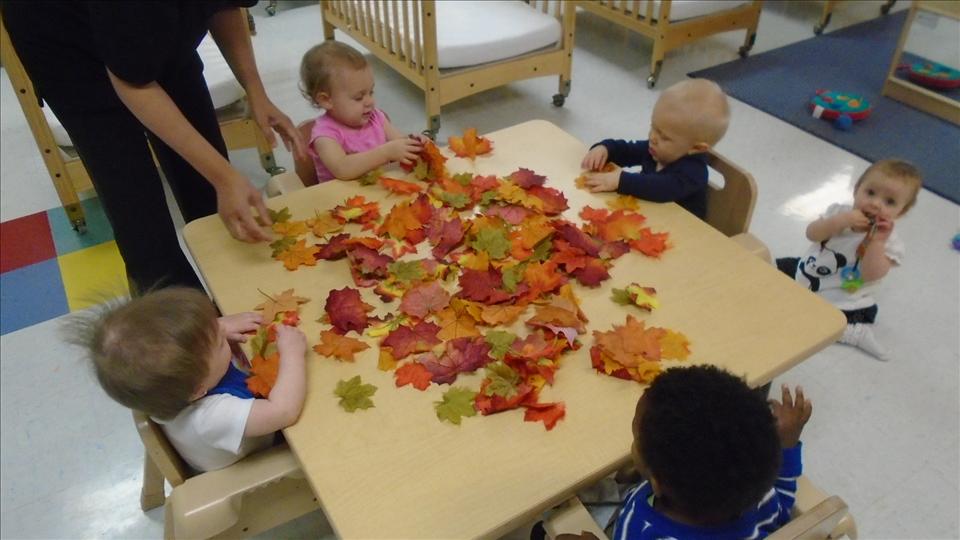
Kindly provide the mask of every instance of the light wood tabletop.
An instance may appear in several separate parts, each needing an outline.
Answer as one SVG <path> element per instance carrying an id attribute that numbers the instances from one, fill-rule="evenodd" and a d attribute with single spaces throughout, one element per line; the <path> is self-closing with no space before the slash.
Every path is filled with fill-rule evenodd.
<path id="1" fill-rule="evenodd" d="M 567 416 L 550 432 L 540 422 L 524 422 L 522 409 L 464 419 L 460 426 L 438 421 L 432 405 L 449 386 L 433 385 L 425 391 L 395 387 L 393 373 L 377 370 L 378 348 L 375 341 L 350 364 L 308 353 L 308 393 L 299 422 L 283 431 L 338 536 L 345 538 L 454 538 L 497 537 L 532 520 L 537 514 L 616 469 L 629 458 L 632 415 L 644 386 L 596 373 L 589 362 L 592 335 L 580 336 L 583 347 L 564 356 L 554 386 L 543 388 L 541 402 L 564 401 Z M 573 286 L 590 321 L 587 332 L 609 330 L 629 313 L 650 325 L 676 330 L 689 337 L 692 353 L 688 361 L 664 364 L 713 363 L 745 377 L 752 386 L 762 385 L 837 339 L 845 324 L 842 313 L 676 205 L 641 202 L 640 210 L 653 230 L 669 232 L 672 247 L 656 260 L 632 252 L 616 260 L 609 279 L 595 289 Z M 325 300 L 330 289 L 355 288 L 346 259 L 288 272 L 265 244 L 251 245 L 232 240 L 217 215 L 189 223 L 184 230 L 187 245 L 223 313 L 248 311 L 264 300 L 260 290 L 272 294 L 290 288 L 312 300 L 302 306 L 302 327 L 311 345 L 318 343 Z M 574 187 L 587 146 L 549 122 L 531 121 L 485 135 L 494 142 L 493 154 L 471 160 L 452 158 L 446 163 L 449 171 L 506 175 L 523 166 L 548 177 L 547 185 L 563 190 L 571 205 L 565 216 L 574 222 L 582 206 L 603 207 L 612 194 L 595 195 Z M 380 202 L 383 214 L 399 199 L 377 186 L 363 187 L 354 182 L 333 181 L 268 200 L 271 209 L 289 208 L 295 220 L 308 218 L 358 193 Z M 347 414 L 333 393 L 337 381 L 357 375 L 377 386 L 373 408 Z M 622 288 L 632 282 L 656 288 L 662 307 L 649 314 L 611 302 L 611 287 Z M 384 314 L 398 305 L 384 305 L 369 289 L 360 289 L 365 301 Z M 482 375 L 461 375 L 454 385 L 477 389 Z"/>

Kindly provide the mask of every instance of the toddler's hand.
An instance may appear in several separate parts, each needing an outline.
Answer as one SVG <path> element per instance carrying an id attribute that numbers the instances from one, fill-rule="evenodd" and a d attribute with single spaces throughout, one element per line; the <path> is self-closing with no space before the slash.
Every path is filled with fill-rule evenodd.
<path id="1" fill-rule="evenodd" d="M 876 223 L 877 227 L 873 237 L 874 242 L 875 241 L 885 242 L 890 236 L 894 228 L 894 221 L 892 220 L 881 218 L 877 218 Z"/>
<path id="2" fill-rule="evenodd" d="M 306 349 L 306 338 L 302 331 L 295 327 L 279 324 L 275 326 L 277 338 L 277 347 L 282 358 L 289 356 L 303 359 Z"/>
<path id="3" fill-rule="evenodd" d="M 859 232 L 863 232 L 869 229 L 870 225 L 870 219 L 861 211 L 857 209 L 852 209 L 854 210 L 840 214 L 846 227 Z"/>
<path id="4" fill-rule="evenodd" d="M 386 149 L 387 155 L 390 161 L 397 161 L 403 164 L 411 164 L 416 160 L 423 147 L 422 141 L 411 137 L 403 137 L 387 142 L 384 146 Z"/>
<path id="5" fill-rule="evenodd" d="M 601 169 L 606 164 L 608 157 L 608 151 L 606 147 L 602 145 L 598 145 L 590 150 L 583 159 L 581 163 L 581 168 L 586 170 L 597 171 Z"/>
<path id="6" fill-rule="evenodd" d="M 798 444 L 802 429 L 812 414 L 812 403 L 804 398 L 802 387 L 797 386 L 795 391 L 796 399 L 792 397 L 788 385 L 782 385 L 782 401 L 770 400 L 772 410 L 777 422 L 777 427 L 782 449 L 792 448 Z"/>
<path id="7" fill-rule="evenodd" d="M 257 312 L 244 312 L 218 318 L 218 323 L 226 335 L 228 341 L 241 342 L 245 342 L 247 338 L 244 334 L 248 332 L 252 332 L 257 330 L 262 322 L 262 314 Z"/>
<path id="8" fill-rule="evenodd" d="M 585 184 L 591 192 L 600 192 L 615 191 L 619 185 L 621 169 L 617 168 L 612 171 L 606 172 L 587 173 L 585 176 Z"/>

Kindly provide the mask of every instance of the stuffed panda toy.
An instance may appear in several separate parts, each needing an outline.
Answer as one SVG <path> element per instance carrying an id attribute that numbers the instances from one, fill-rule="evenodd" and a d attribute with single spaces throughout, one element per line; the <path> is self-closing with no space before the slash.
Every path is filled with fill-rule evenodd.
<path id="1" fill-rule="evenodd" d="M 847 262 L 844 255 L 824 246 L 818 254 L 811 255 L 804 260 L 800 261 L 799 266 L 800 274 L 807 280 L 809 289 L 815 292 L 819 291 L 822 280 L 838 273 L 841 269 L 845 267 Z"/>

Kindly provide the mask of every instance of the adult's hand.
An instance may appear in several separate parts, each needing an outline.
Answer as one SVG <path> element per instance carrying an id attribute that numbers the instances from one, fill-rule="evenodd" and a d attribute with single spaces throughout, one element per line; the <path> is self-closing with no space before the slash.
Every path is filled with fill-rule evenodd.
<path id="1" fill-rule="evenodd" d="M 220 184 L 217 188 L 217 194 L 218 214 L 232 236 L 238 240 L 253 243 L 271 240 L 271 235 L 268 230 L 261 226 L 258 222 L 268 225 L 272 224 L 261 192 L 257 189 L 242 175 L 237 172 L 231 180 Z M 254 218 L 251 207 L 255 209 L 259 219 Z"/>
<path id="2" fill-rule="evenodd" d="M 297 159 L 309 159 L 306 143 L 303 139 L 299 131 L 289 117 L 281 111 L 266 97 L 250 99 L 251 110 L 255 120 L 261 129 L 266 139 L 272 146 L 276 146 L 276 138 L 273 131 L 280 135 L 286 149 L 294 154 Z"/>

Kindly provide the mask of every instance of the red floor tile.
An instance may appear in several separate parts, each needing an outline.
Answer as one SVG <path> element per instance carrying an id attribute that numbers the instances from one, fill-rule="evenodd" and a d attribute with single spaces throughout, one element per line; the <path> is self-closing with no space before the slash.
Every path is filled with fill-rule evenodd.
<path id="1" fill-rule="evenodd" d="M 46 212 L 40 212 L 31 215 L 0 223 L 0 274 L 56 257 L 56 252 Z"/>

